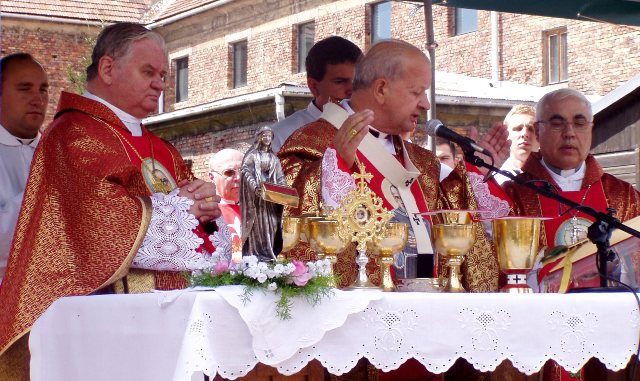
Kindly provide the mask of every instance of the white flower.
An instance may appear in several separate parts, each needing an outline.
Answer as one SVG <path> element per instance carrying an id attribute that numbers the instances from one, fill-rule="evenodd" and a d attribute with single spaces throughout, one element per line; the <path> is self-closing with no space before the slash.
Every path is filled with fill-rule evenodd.
<path id="1" fill-rule="evenodd" d="M 273 270 L 277 275 L 282 275 L 285 270 L 285 265 L 284 267 L 281 263 L 277 263 L 274 267 Z"/>
<path id="2" fill-rule="evenodd" d="M 275 291 L 277 288 L 277 284 L 274 282 L 268 284 L 267 289 L 270 291 Z"/>
<path id="3" fill-rule="evenodd" d="M 260 283 L 264 283 L 267 279 L 267 275 L 263 273 L 260 273 L 256 278 L 256 280 Z"/>

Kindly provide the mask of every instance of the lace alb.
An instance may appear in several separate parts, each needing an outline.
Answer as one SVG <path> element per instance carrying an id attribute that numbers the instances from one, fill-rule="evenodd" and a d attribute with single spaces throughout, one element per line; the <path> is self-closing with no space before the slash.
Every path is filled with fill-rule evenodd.
<path id="1" fill-rule="evenodd" d="M 135 257 L 131 267 L 161 271 L 182 271 L 202 269 L 210 266 L 210 255 L 195 250 L 204 243 L 203 239 L 197 236 L 193 231 L 198 225 L 198 221 L 194 215 L 187 212 L 194 201 L 177 195 L 180 189 L 175 189 L 168 194 L 156 193 L 151 196 L 153 208 L 151 221 L 141 247 Z"/>

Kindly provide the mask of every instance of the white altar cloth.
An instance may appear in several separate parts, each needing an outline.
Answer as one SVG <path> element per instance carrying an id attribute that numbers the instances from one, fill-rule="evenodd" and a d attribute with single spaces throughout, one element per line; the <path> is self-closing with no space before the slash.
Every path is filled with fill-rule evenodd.
<path id="1" fill-rule="evenodd" d="M 73 297 L 63 298 L 55 302 L 33 326 L 30 338 L 32 381 L 137 379 L 172 380 L 176 381 L 201 379 L 202 372 L 211 375 L 218 374 L 231 379 L 245 375 L 259 362 L 276 367 L 283 374 L 293 374 L 315 358 L 333 374 L 342 374 L 350 370 L 362 356 L 384 371 L 395 369 L 412 356 L 433 373 L 445 372 L 458 358 L 464 358 L 481 371 L 490 371 L 507 358 L 522 372 L 528 374 L 538 371 L 547 359 L 553 359 L 569 371 L 576 371 L 593 356 L 612 370 L 622 369 L 637 349 L 640 326 L 640 315 L 634 298 L 629 294 L 608 293 L 596 294 L 454 294 L 351 292 L 338 291 L 334 297 L 313 308 L 302 301 L 294 303 L 291 320 L 283 321 L 275 316 L 275 295 L 256 292 L 247 306 L 240 301 L 241 287 L 227 287 L 215 291 Z"/>

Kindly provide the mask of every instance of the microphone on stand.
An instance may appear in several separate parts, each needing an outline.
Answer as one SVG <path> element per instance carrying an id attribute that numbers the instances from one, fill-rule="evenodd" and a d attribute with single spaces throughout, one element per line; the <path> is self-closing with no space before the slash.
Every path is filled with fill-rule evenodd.
<path id="1" fill-rule="evenodd" d="M 435 119 L 427 121 L 426 129 L 426 133 L 431 136 L 437 136 L 458 144 L 466 154 L 468 150 L 486 154 L 484 155 L 491 156 L 491 153 L 486 149 L 479 145 L 473 140 L 467 137 L 463 136 L 448 128 L 439 120 Z"/>

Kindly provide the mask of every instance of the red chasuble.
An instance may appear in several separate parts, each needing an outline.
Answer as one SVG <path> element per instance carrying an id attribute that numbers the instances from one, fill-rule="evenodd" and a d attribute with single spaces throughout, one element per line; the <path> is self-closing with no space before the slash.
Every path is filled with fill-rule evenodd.
<path id="1" fill-rule="evenodd" d="M 45 132 L 35 154 L 11 251 L 6 274 L 0 290 L 0 353 L 4 353 L 10 345 L 27 332 L 33 323 L 53 301 L 63 296 L 86 295 L 113 283 L 127 274 L 131 263 L 145 236 L 151 217 L 151 201 L 140 163 L 136 163 L 122 138 L 130 134 L 117 116 L 103 104 L 78 95 L 62 92 L 55 119 Z M 158 159 L 174 182 L 194 179 L 175 148 L 145 131 L 145 136 L 130 141 L 142 151 L 150 138 Z M 183 287 L 187 284 L 178 272 L 153 272 L 151 287 L 168 288 Z"/>

